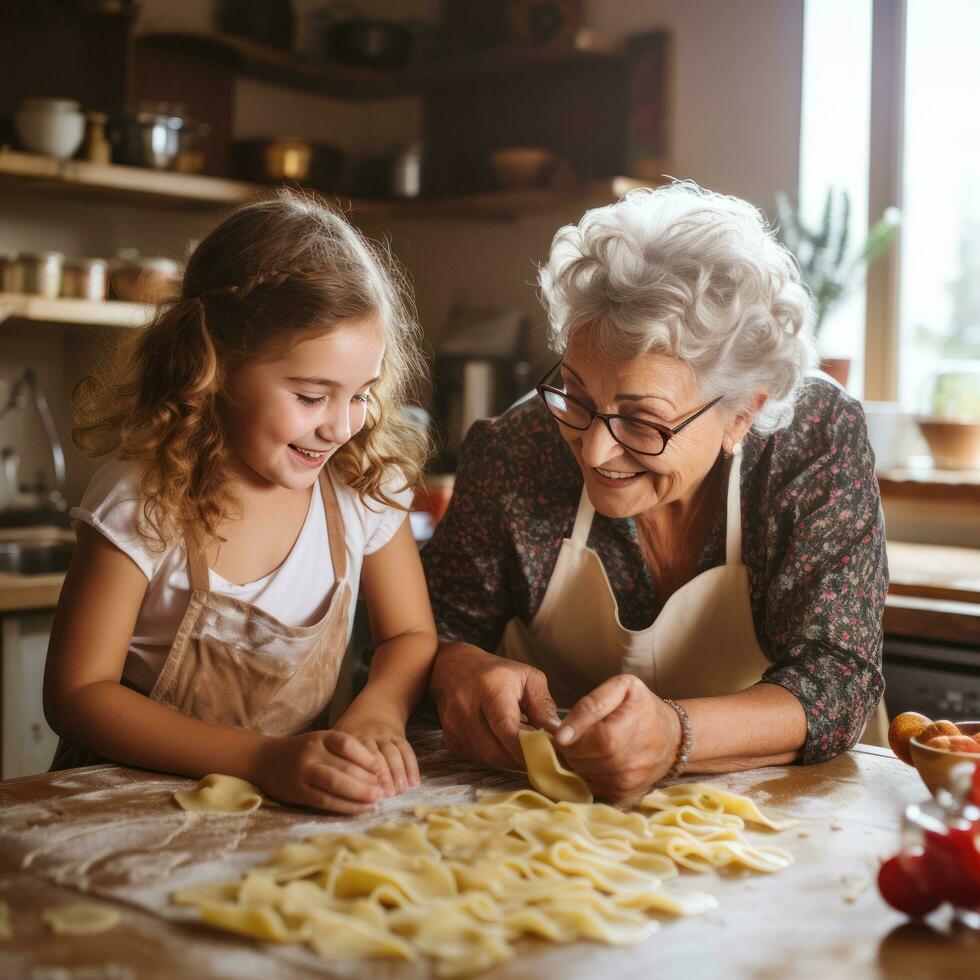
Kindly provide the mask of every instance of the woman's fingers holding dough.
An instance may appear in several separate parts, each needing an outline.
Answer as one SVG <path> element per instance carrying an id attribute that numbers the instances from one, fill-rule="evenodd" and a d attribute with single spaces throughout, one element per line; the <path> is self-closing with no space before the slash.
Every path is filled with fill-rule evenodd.
<path id="1" fill-rule="evenodd" d="M 519 739 L 520 719 L 520 707 L 517 701 L 502 692 L 495 696 L 492 692 L 482 702 L 480 708 L 485 725 L 480 727 L 485 730 L 474 733 L 481 740 L 483 751 L 491 754 L 483 756 L 484 760 L 498 768 L 524 768 L 524 761 Z"/>
<path id="2" fill-rule="evenodd" d="M 525 680 L 524 690 L 519 703 L 519 708 L 523 711 L 531 725 L 536 728 L 541 728 L 554 733 L 560 724 L 557 707 L 549 691 L 546 674 L 538 670 L 529 670 Z"/>
<path id="3" fill-rule="evenodd" d="M 630 675 L 620 674 L 610 678 L 591 691 L 577 702 L 559 726 L 555 735 L 555 742 L 562 747 L 570 746 L 579 740 L 592 727 L 616 710 L 628 696 L 631 684 L 637 679 Z"/>

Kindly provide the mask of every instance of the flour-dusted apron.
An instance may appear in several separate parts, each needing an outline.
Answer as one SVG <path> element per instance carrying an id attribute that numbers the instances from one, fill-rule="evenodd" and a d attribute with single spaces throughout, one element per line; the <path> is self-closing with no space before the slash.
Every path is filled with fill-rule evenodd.
<path id="1" fill-rule="evenodd" d="M 326 712 L 333 697 L 347 645 L 352 589 L 346 577 L 347 566 L 344 527 L 332 482 L 325 468 L 319 480 L 324 506 L 335 585 L 325 613 L 316 624 L 306 627 L 288 626 L 253 604 L 211 591 L 209 571 L 204 553 L 192 538 L 186 540 L 191 598 L 167 657 L 149 697 L 188 716 L 217 725 L 259 731 L 270 736 L 288 736 L 326 725 Z M 107 761 L 61 740 L 50 770 L 72 768 Z"/>

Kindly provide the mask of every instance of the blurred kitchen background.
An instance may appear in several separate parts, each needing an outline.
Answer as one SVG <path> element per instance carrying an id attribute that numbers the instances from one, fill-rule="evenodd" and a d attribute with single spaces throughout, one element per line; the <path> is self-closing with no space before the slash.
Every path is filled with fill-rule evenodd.
<path id="1" fill-rule="evenodd" d="M 675 176 L 748 199 L 768 214 L 797 256 L 819 304 L 818 342 L 824 369 L 863 401 L 879 465 L 892 569 L 885 644 L 889 709 L 976 718 L 980 699 L 980 168 L 980 80 L 972 47 L 980 33 L 980 5 L 973 0 L 401 0 L 8 0 L 0 6 L 0 697 L 0 776 L 9 777 L 47 767 L 52 739 L 40 709 L 40 684 L 51 614 L 72 549 L 66 516 L 96 467 L 70 447 L 70 391 L 121 332 L 139 326 L 176 287 L 186 254 L 227 209 L 280 183 L 313 188 L 337 203 L 368 236 L 387 239 L 411 278 L 436 380 L 425 410 L 441 447 L 413 524 L 423 539 L 447 503 L 460 441 L 472 419 L 498 412 L 531 388 L 548 357 L 534 276 L 557 227 L 631 189 Z"/>

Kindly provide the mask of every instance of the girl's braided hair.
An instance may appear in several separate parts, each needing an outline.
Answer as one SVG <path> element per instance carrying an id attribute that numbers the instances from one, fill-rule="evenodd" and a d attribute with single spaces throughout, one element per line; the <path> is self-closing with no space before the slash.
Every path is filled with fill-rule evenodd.
<path id="1" fill-rule="evenodd" d="M 228 487 L 222 390 L 229 373 L 256 360 L 274 358 L 315 330 L 371 314 L 378 316 L 386 341 L 381 380 L 375 384 L 364 427 L 331 457 L 331 471 L 362 496 L 391 504 L 384 487 L 396 491 L 387 478 L 394 466 L 400 468 L 408 487 L 418 483 L 428 446 L 425 434 L 402 415 L 401 406 L 419 397 L 426 366 L 419 347 L 420 333 L 405 278 L 388 252 L 367 241 L 345 218 L 311 195 L 282 190 L 270 199 L 247 204 L 234 211 L 201 242 L 188 261 L 179 297 L 162 307 L 151 324 L 124 340 L 105 369 L 83 380 L 72 395 L 76 413 L 72 437 L 76 446 L 91 457 L 113 453 L 142 463 L 141 491 L 145 495 L 143 536 L 150 542 L 165 544 L 188 532 L 210 538 L 237 507 Z"/>

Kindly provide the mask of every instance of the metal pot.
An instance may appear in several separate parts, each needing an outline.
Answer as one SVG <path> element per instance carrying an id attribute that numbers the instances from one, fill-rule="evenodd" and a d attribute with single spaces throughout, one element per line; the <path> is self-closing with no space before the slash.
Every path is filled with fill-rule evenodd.
<path id="1" fill-rule="evenodd" d="M 325 191 L 336 191 L 345 158 L 343 152 L 328 144 L 313 143 L 294 137 L 280 137 L 269 139 L 250 139 L 235 141 L 232 152 L 233 166 L 236 176 L 246 180 L 264 183 L 297 182 Z"/>
<path id="2" fill-rule="evenodd" d="M 185 122 L 182 117 L 161 112 L 142 111 L 126 115 L 117 123 L 114 133 L 115 151 L 114 155 L 117 162 L 130 165 L 165 170 L 173 169 L 180 150 L 180 135 Z"/>

